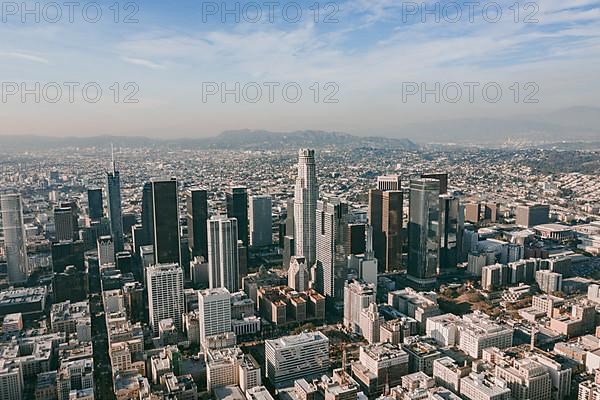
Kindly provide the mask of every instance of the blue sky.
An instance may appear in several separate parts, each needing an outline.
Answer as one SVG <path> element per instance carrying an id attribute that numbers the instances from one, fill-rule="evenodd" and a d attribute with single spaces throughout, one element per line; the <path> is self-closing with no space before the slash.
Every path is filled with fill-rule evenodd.
<path id="1" fill-rule="evenodd" d="M 41 22 L 21 21 L 22 10 L 4 10 L 0 27 L 0 81 L 29 85 L 57 82 L 96 82 L 103 90 L 102 100 L 94 104 L 84 101 L 76 90 L 74 103 L 67 102 L 65 94 L 58 103 L 35 102 L 30 95 L 23 104 L 18 93 L 0 104 L 1 134 L 95 135 L 102 134 L 165 136 L 209 136 L 228 129 L 246 128 L 280 130 L 312 129 L 335 130 L 359 134 L 401 135 L 404 125 L 455 118 L 498 117 L 540 113 L 573 106 L 599 106 L 600 44 L 600 1 L 578 0 L 546 0 L 542 3 L 520 2 L 518 22 L 514 21 L 514 0 L 497 2 L 503 13 L 499 21 L 491 22 L 495 15 L 491 2 L 481 1 L 471 22 L 465 2 L 427 2 L 427 8 L 442 7 L 449 12 L 437 22 L 431 13 L 422 21 L 423 4 L 386 0 L 349 0 L 340 2 L 288 1 L 274 2 L 273 22 L 268 21 L 269 2 L 256 1 L 263 14 L 257 23 L 243 21 L 256 15 L 250 1 L 238 2 L 240 22 L 236 22 L 231 14 L 223 24 L 222 5 L 234 10 L 236 2 L 165 1 L 119 2 L 119 23 L 114 23 L 113 1 L 98 1 L 104 15 L 97 24 L 84 21 L 81 8 L 90 2 L 82 1 L 70 23 L 62 5 L 63 16 L 56 24 L 43 20 L 54 16 L 40 12 Z M 473 103 L 462 98 L 457 103 L 416 95 L 403 102 L 403 90 L 407 81 L 432 87 L 450 82 L 495 82 L 504 90 L 500 101 L 492 104 L 477 96 Z M 236 101 L 229 95 L 223 103 L 219 94 L 203 98 L 203 87 L 210 82 L 228 85 L 271 82 L 280 83 L 272 103 L 264 90 L 259 102 Z M 533 81 L 539 88 L 536 104 L 515 103 L 510 88 L 516 81 L 522 86 Z M 126 82 L 134 82 L 139 88 L 136 104 L 114 103 L 110 87 L 118 81 L 122 96 Z M 278 89 L 291 81 L 302 89 L 302 98 L 296 103 L 285 102 Z M 338 103 L 323 103 L 324 95 L 334 93 Z M 123 23 L 123 19 L 133 11 L 137 23 Z M 302 8 L 302 17 L 292 23 L 297 4 Z M 313 84 L 318 83 L 320 100 L 315 104 Z M 482 7 L 490 5 L 487 21 L 482 15 Z M 464 13 L 459 19 L 454 12 L 457 4 Z M 326 90 L 325 85 L 332 82 L 339 91 Z M 284 6 L 291 12 L 286 20 L 281 12 Z M 202 15 L 216 7 L 217 15 Z M 528 15 L 538 23 L 523 22 Z M 319 10 L 319 20 L 315 21 L 315 5 Z M 324 23 L 326 15 L 337 22 Z M 50 2 L 40 2 L 40 10 Z"/>

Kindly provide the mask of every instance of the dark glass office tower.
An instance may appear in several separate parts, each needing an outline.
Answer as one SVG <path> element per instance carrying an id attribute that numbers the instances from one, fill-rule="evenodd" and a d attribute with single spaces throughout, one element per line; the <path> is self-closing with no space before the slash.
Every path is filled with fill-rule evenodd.
<path id="1" fill-rule="evenodd" d="M 108 206 L 108 212 L 111 230 L 111 234 L 113 237 L 115 245 L 115 252 L 123 251 L 124 247 L 124 239 L 122 215 L 121 193 L 120 186 L 120 174 L 116 167 L 113 155 L 112 171 L 107 172 L 107 184 Z"/>
<path id="2" fill-rule="evenodd" d="M 402 255 L 402 240 L 401 235 L 403 223 L 403 193 L 399 190 L 392 190 L 383 192 L 382 227 L 385 239 L 385 269 L 387 273 L 401 269 Z"/>
<path id="3" fill-rule="evenodd" d="M 148 182 L 143 185 L 142 202 L 141 218 L 142 226 L 142 237 L 140 241 L 142 245 L 149 245 L 153 243 L 154 233 L 153 213 L 152 194 L 152 186 L 150 182 Z"/>
<path id="4" fill-rule="evenodd" d="M 176 263 L 181 266 L 179 225 L 178 187 L 176 178 L 169 179 L 151 179 L 153 211 L 154 241 L 153 239 L 155 264 L 163 264 Z"/>
<path id="5" fill-rule="evenodd" d="M 442 172 L 438 172 L 434 173 L 425 173 L 421 175 L 421 178 L 429 178 L 438 180 L 440 183 L 440 189 L 439 193 L 442 194 L 446 194 L 448 190 L 448 173 Z"/>
<path id="6" fill-rule="evenodd" d="M 208 248 L 207 229 L 208 211 L 207 190 L 198 188 L 192 188 L 187 191 L 187 213 L 188 235 L 188 241 L 190 253 L 192 257 L 201 256 L 208 261 Z"/>
<path id="7" fill-rule="evenodd" d="M 434 283 L 437 274 L 439 261 L 439 221 L 440 205 L 439 198 L 440 184 L 439 180 L 426 178 L 410 181 L 410 188 L 408 238 L 408 277 L 417 283 L 425 285 Z"/>
<path id="8" fill-rule="evenodd" d="M 443 272 L 444 270 L 453 271 L 457 265 L 459 254 L 459 250 L 461 247 L 460 235 L 461 231 L 459 213 L 459 199 L 450 195 L 440 195 L 440 252 L 439 256 L 440 260 L 440 271 Z"/>
<path id="9" fill-rule="evenodd" d="M 88 202 L 88 215 L 91 220 L 100 220 L 103 216 L 103 205 L 102 188 L 89 188 L 87 192 Z"/>
<path id="10" fill-rule="evenodd" d="M 244 246 L 248 247 L 249 243 L 248 214 L 248 199 L 247 188 L 243 187 L 235 187 L 226 192 L 227 214 L 228 218 L 236 218 L 238 226 L 238 240 L 242 240 Z"/>

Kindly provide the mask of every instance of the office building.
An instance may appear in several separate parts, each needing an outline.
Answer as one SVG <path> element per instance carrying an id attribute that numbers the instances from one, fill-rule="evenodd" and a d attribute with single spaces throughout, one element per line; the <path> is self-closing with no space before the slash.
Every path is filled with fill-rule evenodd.
<path id="1" fill-rule="evenodd" d="M 103 197 L 101 188 L 88 188 L 87 192 L 88 206 L 88 215 L 91 220 L 98 220 L 102 219 L 104 215 L 103 204 Z"/>
<path id="2" fill-rule="evenodd" d="M 467 376 L 471 371 L 471 367 L 464 365 L 459 365 L 455 360 L 448 356 L 444 356 L 433 361 L 433 377 L 436 383 L 437 384 L 450 390 L 455 393 L 460 393 L 460 383 L 462 378 Z"/>
<path id="3" fill-rule="evenodd" d="M 74 234 L 73 215 L 71 207 L 56 207 L 53 211 L 55 227 L 55 237 L 56 241 L 69 241 L 74 239 Z"/>
<path id="4" fill-rule="evenodd" d="M 141 219 L 142 227 L 142 237 L 140 243 L 142 245 L 152 245 L 154 240 L 153 204 L 152 195 L 152 186 L 151 182 L 147 182 L 143 184 L 142 197 Z"/>
<path id="5" fill-rule="evenodd" d="M 310 277 L 310 273 L 304 257 L 299 257 L 293 256 L 290 262 L 290 266 L 288 270 L 288 286 L 299 292 L 304 292 L 309 289 Z"/>
<path id="6" fill-rule="evenodd" d="M 478 203 L 466 203 L 464 209 L 465 221 L 468 222 L 476 224 L 480 222 L 481 218 L 481 205 Z"/>
<path id="7" fill-rule="evenodd" d="M 535 272 L 535 279 L 541 291 L 548 293 L 559 292 L 562 290 L 562 286 L 563 278 L 562 274 L 554 272 L 547 270 L 540 270 Z"/>
<path id="8" fill-rule="evenodd" d="M 439 194 L 442 195 L 446 194 L 448 191 L 448 173 L 439 172 L 437 173 L 425 173 L 421 175 L 421 178 L 432 179 L 438 180 L 440 183 L 440 187 Z"/>
<path id="9" fill-rule="evenodd" d="M 255 248 L 271 246 L 272 244 L 272 200 L 270 195 L 262 195 L 260 196 L 251 196 L 250 199 L 249 214 L 250 246 Z"/>
<path id="10" fill-rule="evenodd" d="M 317 210 L 316 217 L 317 227 L 316 238 L 317 242 L 316 289 L 323 295 L 341 299 L 343 295 L 343 283 L 346 277 L 347 260 L 345 252 L 348 232 L 347 228 L 348 204 L 342 202 L 337 198 L 327 198 L 317 202 Z"/>
<path id="11" fill-rule="evenodd" d="M 368 220 L 373 230 L 373 247 L 375 256 L 378 260 L 378 266 L 381 272 L 398 270 L 401 266 L 402 244 L 401 232 L 403 224 L 403 194 L 401 190 L 401 186 L 400 177 L 396 175 L 379 176 L 377 180 L 377 189 L 371 189 L 369 192 L 369 199 Z"/>
<path id="12" fill-rule="evenodd" d="M 178 188 L 177 181 L 174 177 L 169 179 L 151 179 L 153 215 L 153 224 L 154 236 L 153 240 L 155 264 L 163 264 L 176 263 L 181 266 L 181 249 L 180 238 L 179 215 Z"/>
<path id="13" fill-rule="evenodd" d="M 240 273 L 238 243 L 238 227 L 236 218 L 214 217 L 207 221 L 208 239 L 209 286 L 213 288 L 226 287 L 230 292 L 235 292 L 239 290 L 240 280 Z"/>
<path id="14" fill-rule="evenodd" d="M 207 337 L 218 335 L 224 333 L 231 332 L 231 293 L 225 288 L 219 288 L 207 289 L 198 292 L 198 307 L 200 311 L 199 315 L 200 335 L 200 340 L 203 344 Z"/>
<path id="15" fill-rule="evenodd" d="M 408 278 L 419 284 L 427 285 L 435 282 L 439 266 L 439 210 L 439 181 L 434 179 L 411 180 L 410 187 L 410 193 L 408 235 Z"/>
<path id="16" fill-rule="evenodd" d="M 486 376 L 485 373 L 479 373 L 472 372 L 468 376 L 461 378 L 461 382 L 460 384 L 461 390 L 460 394 L 462 398 L 469 400 L 507 400 L 511 399 L 511 390 L 507 387 L 506 382 Z"/>
<path id="17" fill-rule="evenodd" d="M 366 250 L 366 239 L 365 232 L 367 225 L 365 224 L 353 224 L 348 224 L 348 238 L 346 254 L 353 255 L 364 254 Z"/>
<path id="18" fill-rule="evenodd" d="M 358 280 L 353 280 L 345 282 L 344 293 L 344 315 L 343 322 L 345 327 L 352 332 L 359 334 L 361 334 L 360 318 L 362 310 L 367 308 L 371 304 L 376 302 L 376 288 L 375 284 L 362 282 Z"/>
<path id="19" fill-rule="evenodd" d="M 549 220 L 550 205 L 536 204 L 534 205 L 526 205 L 518 206 L 516 210 L 516 224 L 525 227 L 532 227 L 537 225 L 548 224 Z"/>
<path id="20" fill-rule="evenodd" d="M 316 235 L 317 231 L 316 216 L 318 193 L 314 150 L 303 149 L 299 151 L 299 157 L 297 167 L 298 171 L 295 185 L 294 200 L 294 231 L 295 255 L 304 256 L 308 265 L 311 266 L 316 262 Z"/>
<path id="21" fill-rule="evenodd" d="M 266 376 L 275 387 L 288 383 L 292 383 L 296 380 L 302 378 L 319 377 L 323 374 L 327 373 L 329 369 L 329 340 L 322 332 L 317 331 L 313 332 L 304 332 L 300 334 L 287 336 L 272 340 L 265 340 L 265 354 Z"/>
<path id="22" fill-rule="evenodd" d="M 408 373 L 409 356 L 399 345 L 394 345 L 390 343 L 378 343 L 360 347 L 359 360 L 353 363 L 351 367 L 353 376 L 360 384 L 370 398 L 374 398 L 383 392 L 386 386 L 391 387 L 401 384 L 402 377 Z"/>
<path id="23" fill-rule="evenodd" d="M 22 368 L 19 362 L 15 360 L 2 359 L 0 362 L 0 398 L 4 400 L 23 400 L 24 382 Z"/>
<path id="24" fill-rule="evenodd" d="M 183 270 L 176 264 L 159 264 L 146 268 L 146 276 L 150 324 L 154 334 L 158 333 L 160 321 L 166 319 L 172 319 L 175 326 L 180 332 L 183 332 L 182 314 L 185 312 L 184 301 Z"/>
<path id="25" fill-rule="evenodd" d="M 457 265 L 462 247 L 461 234 L 462 230 L 461 221 L 459 213 L 459 198 L 448 195 L 440 195 L 440 202 L 439 227 L 440 240 L 439 251 L 439 258 L 440 272 L 447 271 L 453 272 Z"/>
<path id="26" fill-rule="evenodd" d="M 97 243 L 98 260 L 99 266 L 110 264 L 115 264 L 115 248 L 113 240 L 111 236 L 102 236 L 98 238 Z"/>
<path id="27" fill-rule="evenodd" d="M 107 180 L 108 214 L 110 222 L 111 234 L 115 244 L 115 252 L 123 251 L 124 247 L 124 232 L 123 227 L 122 204 L 120 178 L 120 173 L 117 169 L 113 151 L 112 158 L 111 171 L 107 171 Z"/>
<path id="28" fill-rule="evenodd" d="M 187 216 L 188 238 L 188 243 L 190 254 L 192 258 L 200 256 L 208 261 L 208 253 L 207 222 L 209 215 L 208 211 L 207 192 L 205 189 L 195 188 L 187 190 Z"/>
<path id="29" fill-rule="evenodd" d="M 7 279 L 9 284 L 17 284 L 26 281 L 29 273 L 26 236 L 23 218 L 23 208 L 20 194 L 2 194 L 0 197 L 0 203 L 2 214 L 2 220 L 5 252 L 7 264 Z"/>
<path id="30" fill-rule="evenodd" d="M 507 326 L 492 321 L 484 314 L 477 312 L 475 313 L 466 315 L 462 317 L 463 321 L 458 327 L 459 333 L 459 349 L 474 358 L 480 358 L 484 349 L 491 347 L 495 347 L 502 349 L 512 346 L 513 336 L 513 329 Z"/>
<path id="31" fill-rule="evenodd" d="M 242 241 L 244 246 L 247 248 L 249 244 L 248 213 L 248 197 L 247 188 L 243 187 L 234 187 L 226 192 L 226 196 L 227 218 L 236 218 L 238 227 L 237 230 L 237 239 Z"/>
<path id="32" fill-rule="evenodd" d="M 362 336 L 366 339 L 369 344 L 378 343 L 380 340 L 380 328 L 384 323 L 384 318 L 379 313 L 377 304 L 375 302 L 371 302 L 368 307 L 361 310 L 360 317 L 360 331 Z"/>

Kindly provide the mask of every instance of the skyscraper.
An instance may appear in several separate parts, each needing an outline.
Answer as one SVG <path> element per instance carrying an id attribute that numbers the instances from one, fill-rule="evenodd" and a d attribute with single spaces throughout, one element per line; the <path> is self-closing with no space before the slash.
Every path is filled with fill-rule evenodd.
<path id="1" fill-rule="evenodd" d="M 160 320 L 171 318 L 177 328 L 182 332 L 182 313 L 185 311 L 184 306 L 184 295 L 183 270 L 176 264 L 160 264 L 151 266 L 146 269 L 146 277 L 148 297 L 150 324 L 154 334 L 158 333 L 158 328 Z"/>
<path id="2" fill-rule="evenodd" d="M 459 198 L 449 195 L 440 195 L 440 216 L 439 220 L 440 242 L 440 249 L 439 260 L 440 270 L 453 270 L 456 268 L 462 246 L 461 237 L 461 230 L 459 214 Z"/>
<path id="3" fill-rule="evenodd" d="M 308 267 L 305 262 L 304 257 L 299 257 L 291 256 L 290 266 L 288 270 L 288 286 L 299 292 L 303 292 L 308 290 L 309 286 L 309 277 L 310 275 Z"/>
<path id="4" fill-rule="evenodd" d="M 369 223 L 373 228 L 373 248 L 375 256 L 378 260 L 378 265 L 381 272 L 398 270 L 401 266 L 402 246 L 403 204 L 403 194 L 401 190 L 401 181 L 399 175 L 389 175 L 387 176 L 379 176 L 377 180 L 378 189 L 371 189 L 369 192 L 369 204 L 368 215 Z"/>
<path id="5" fill-rule="evenodd" d="M 72 211 L 70 207 L 57 207 L 53 210 L 55 229 L 55 237 L 57 241 L 73 240 L 74 238 L 73 216 Z"/>
<path id="6" fill-rule="evenodd" d="M 316 171 L 314 150 L 304 149 L 299 150 L 298 171 L 295 185 L 294 204 L 294 240 L 296 249 L 295 255 L 300 256 L 304 256 L 308 265 L 311 266 L 316 262 L 316 213 L 318 194 L 318 187 L 316 177 Z"/>
<path id="7" fill-rule="evenodd" d="M 239 290 L 239 268 L 238 235 L 237 220 L 234 218 L 218 217 L 207 220 L 208 237 L 209 288 L 214 288 L 225 287 L 231 292 L 235 292 Z"/>
<path id="8" fill-rule="evenodd" d="M 434 173 L 425 173 L 421 175 L 421 178 L 429 178 L 438 180 L 440 183 L 440 190 L 439 192 L 442 196 L 442 194 L 446 194 L 448 190 L 448 173 L 444 172 L 436 172 Z"/>
<path id="9" fill-rule="evenodd" d="M 383 191 L 382 228 L 385 240 L 385 247 L 386 251 L 385 256 L 385 270 L 389 272 L 397 270 L 401 268 L 402 250 L 402 243 L 401 234 L 403 222 L 403 192 L 399 190 Z"/>
<path id="10" fill-rule="evenodd" d="M 342 298 L 343 292 L 343 283 L 345 279 L 347 263 L 346 252 L 348 228 L 348 204 L 341 202 L 338 198 L 332 197 L 317 202 L 317 211 L 316 220 L 318 229 L 317 234 L 317 279 L 316 286 L 318 291 L 324 295 L 333 297 Z"/>
<path id="11" fill-rule="evenodd" d="M 100 220 L 103 216 L 103 203 L 102 188 L 90 188 L 87 190 L 88 204 L 88 215 L 91 220 Z"/>
<path id="12" fill-rule="evenodd" d="M 116 167 L 116 163 L 114 157 L 114 151 L 112 157 L 112 171 L 107 171 L 107 184 L 108 206 L 108 213 L 110 222 L 111 232 L 115 245 L 115 251 L 118 252 L 124 250 L 124 239 L 122 215 L 121 193 L 120 182 L 120 174 Z"/>
<path id="13" fill-rule="evenodd" d="M 29 273 L 25 231 L 23 219 L 23 214 L 22 203 L 20 194 L 1 194 L 0 200 L 5 247 L 7 264 L 7 277 L 9 285 L 26 281 Z"/>
<path id="14" fill-rule="evenodd" d="M 141 245 L 149 245 L 153 244 L 154 238 L 153 212 L 152 189 L 152 185 L 150 182 L 146 182 L 143 187 L 142 198 L 141 220 L 142 224 L 142 236 Z"/>
<path id="15" fill-rule="evenodd" d="M 248 247 L 249 241 L 248 218 L 248 198 L 247 189 L 244 187 L 234 187 L 227 191 L 226 195 L 227 216 L 230 218 L 237 218 L 238 234 L 238 239 L 243 241 L 244 246 Z"/>
<path id="16" fill-rule="evenodd" d="M 177 180 L 173 178 L 165 179 L 151 179 L 153 212 L 153 223 L 154 237 L 153 242 L 154 248 L 155 264 L 161 264 L 176 263 L 181 266 L 181 250 L 179 230 L 179 213 Z"/>
<path id="17" fill-rule="evenodd" d="M 270 195 L 261 195 L 259 196 L 251 196 L 250 199 L 249 215 L 250 229 L 250 246 L 255 247 L 261 247 L 270 246 L 272 243 L 272 200 Z"/>
<path id="18" fill-rule="evenodd" d="M 202 256 L 206 261 L 208 258 L 208 250 L 207 227 L 208 213 L 207 190 L 199 188 L 192 188 L 187 191 L 187 212 L 188 238 L 190 253 L 192 257 Z"/>
<path id="19" fill-rule="evenodd" d="M 439 264 L 439 218 L 440 206 L 439 197 L 440 181 L 433 179 L 426 178 L 410 181 L 410 204 L 408 234 L 408 277 L 419 284 L 429 284 L 435 282 Z"/>
<path id="20" fill-rule="evenodd" d="M 115 264 L 115 255 L 114 244 L 113 240 L 111 236 L 102 236 L 97 239 L 98 262 L 99 266 L 107 264 Z"/>

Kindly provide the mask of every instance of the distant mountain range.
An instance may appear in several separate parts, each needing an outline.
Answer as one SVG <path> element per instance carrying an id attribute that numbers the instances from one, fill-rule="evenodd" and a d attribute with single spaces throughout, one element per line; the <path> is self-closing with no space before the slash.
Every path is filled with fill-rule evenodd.
<path id="1" fill-rule="evenodd" d="M 400 148 L 410 150 L 415 150 L 419 147 L 411 140 L 380 137 L 363 137 L 337 132 L 314 131 L 274 132 L 263 130 L 237 130 L 226 131 L 216 136 L 207 138 L 154 139 L 154 138 L 123 136 L 63 137 L 55 137 L 24 135 L 16 135 L 0 136 L 0 151 L 31 151 L 43 149 L 71 148 L 76 147 L 106 147 L 111 143 L 119 147 L 159 147 L 197 149 L 222 149 L 271 150 L 275 149 L 304 147 L 321 148 L 334 146 L 389 148 Z"/>
<path id="2" fill-rule="evenodd" d="M 517 146 L 522 144 L 531 143 L 542 144 L 540 143 L 587 141 L 600 141 L 600 108 L 586 107 L 572 107 L 549 113 L 500 118 L 494 117 L 435 121 L 410 125 L 401 130 L 399 134 L 409 138 L 418 138 L 419 143 L 449 143 L 482 145 L 489 144 L 497 145 L 511 143 Z"/>

